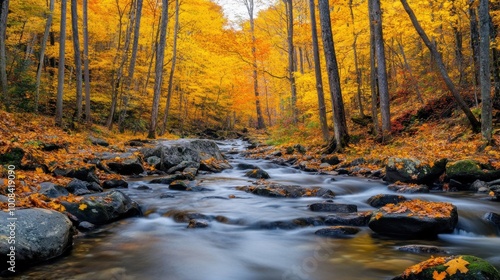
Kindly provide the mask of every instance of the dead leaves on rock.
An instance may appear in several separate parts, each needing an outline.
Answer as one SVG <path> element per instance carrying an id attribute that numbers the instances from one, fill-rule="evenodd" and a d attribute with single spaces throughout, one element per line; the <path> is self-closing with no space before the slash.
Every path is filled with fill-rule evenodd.
<path id="1" fill-rule="evenodd" d="M 459 272 L 462 274 L 466 274 L 469 270 L 466 266 L 470 264 L 468 261 L 464 260 L 462 256 L 458 257 L 440 257 L 432 257 L 427 260 L 412 266 L 406 269 L 403 273 L 403 277 L 407 278 L 411 275 L 418 275 L 423 271 L 430 268 L 440 266 L 442 265 L 447 268 L 443 271 L 438 271 L 442 269 L 437 269 L 433 270 L 432 276 L 434 280 L 444 280 L 447 276 L 452 276 Z"/>
<path id="2" fill-rule="evenodd" d="M 429 202 L 417 199 L 403 202 L 396 204 L 387 204 L 379 209 L 388 214 L 401 214 L 406 213 L 410 216 L 429 217 L 440 218 L 449 217 L 454 207 L 451 203 L 439 202 Z M 375 218 L 380 218 L 381 216 L 377 217 Z"/>

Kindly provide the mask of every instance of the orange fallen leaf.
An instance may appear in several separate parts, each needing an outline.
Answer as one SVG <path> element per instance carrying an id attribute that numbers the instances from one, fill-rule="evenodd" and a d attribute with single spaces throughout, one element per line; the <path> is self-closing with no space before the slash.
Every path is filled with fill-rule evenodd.
<path id="1" fill-rule="evenodd" d="M 447 275 L 446 271 L 444 271 L 440 273 L 438 271 L 434 270 L 433 273 L 433 279 L 436 280 L 443 280 L 445 279 Z"/>
<path id="2" fill-rule="evenodd" d="M 444 266 L 448 266 L 448 269 L 447 267 L 446 271 L 450 276 L 456 274 L 458 270 L 459 271 L 464 274 L 468 272 L 468 268 L 466 267 L 469 263 L 461 257 L 460 257 L 456 259 L 453 259 L 444 264 Z"/>
<path id="3" fill-rule="evenodd" d="M 83 210 L 82 211 L 86 209 L 88 206 L 85 204 L 83 203 L 79 205 L 79 210 Z"/>

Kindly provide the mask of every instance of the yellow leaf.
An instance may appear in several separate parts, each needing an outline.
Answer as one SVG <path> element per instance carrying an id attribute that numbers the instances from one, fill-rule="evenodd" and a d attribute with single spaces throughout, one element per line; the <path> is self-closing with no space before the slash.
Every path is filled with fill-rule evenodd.
<path id="1" fill-rule="evenodd" d="M 443 280 L 445 279 L 447 275 L 446 271 L 444 271 L 440 273 L 437 272 L 439 271 L 434 270 L 433 273 L 433 279 L 436 280 Z"/>
<path id="2" fill-rule="evenodd" d="M 459 257 L 459 258 L 448 261 L 444 266 L 448 266 L 448 269 L 447 267 L 446 271 L 450 276 L 455 275 L 457 271 L 459 271 L 464 274 L 467 273 L 468 269 L 466 266 L 467 265 L 470 263 L 468 262 L 461 257 Z"/>
<path id="3" fill-rule="evenodd" d="M 492 191 L 491 191 L 489 192 L 489 196 L 493 196 L 491 197 L 495 196 L 494 192 Z"/>
<path id="4" fill-rule="evenodd" d="M 35 172 L 39 174 L 43 174 L 44 173 L 42 168 L 38 167 L 35 169 Z"/>
<path id="5" fill-rule="evenodd" d="M 86 209 L 88 206 L 85 204 L 83 203 L 79 205 L 79 210 L 83 210 L 82 211 Z"/>

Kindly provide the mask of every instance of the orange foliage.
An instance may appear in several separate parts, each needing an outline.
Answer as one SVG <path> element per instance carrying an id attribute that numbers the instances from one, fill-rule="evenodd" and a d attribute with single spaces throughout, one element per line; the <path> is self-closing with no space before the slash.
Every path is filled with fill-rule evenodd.
<path id="1" fill-rule="evenodd" d="M 408 213 L 408 215 L 440 217 L 446 217 L 450 215 L 453 209 L 453 205 L 451 203 L 437 202 L 429 202 L 416 199 L 402 202 L 398 204 L 388 204 L 380 208 L 382 210 L 388 213 Z"/>

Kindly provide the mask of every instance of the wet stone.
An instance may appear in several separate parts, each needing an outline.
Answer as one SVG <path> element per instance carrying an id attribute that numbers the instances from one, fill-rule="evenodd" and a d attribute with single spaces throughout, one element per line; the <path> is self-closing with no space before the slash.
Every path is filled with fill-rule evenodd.
<path id="1" fill-rule="evenodd" d="M 188 225 L 187 228 L 207 228 L 209 225 L 207 221 L 202 220 L 198 220 L 192 219 L 194 220 L 190 220 Z"/>
<path id="2" fill-rule="evenodd" d="M 397 250 L 411 253 L 428 254 L 447 254 L 449 253 L 445 250 L 441 248 L 435 246 L 425 245 L 405 245 L 407 246 L 402 246 L 397 248 Z"/>
<path id="3" fill-rule="evenodd" d="M 333 212 L 346 213 L 357 212 L 357 207 L 356 205 L 346 204 L 340 204 L 328 202 L 324 202 L 320 203 L 316 203 L 309 205 L 309 209 L 312 211 L 317 212 Z"/>
<path id="4" fill-rule="evenodd" d="M 367 201 L 367 203 L 371 206 L 377 208 L 384 206 L 389 203 L 396 204 L 400 202 L 408 200 L 403 196 L 399 195 L 385 194 L 380 194 L 370 197 Z"/>
<path id="5" fill-rule="evenodd" d="M 360 230 L 360 229 L 356 227 L 346 226 L 331 226 L 333 227 L 323 228 L 318 230 L 314 233 L 317 235 L 325 237 L 340 238 L 348 237 L 357 234 Z"/>

